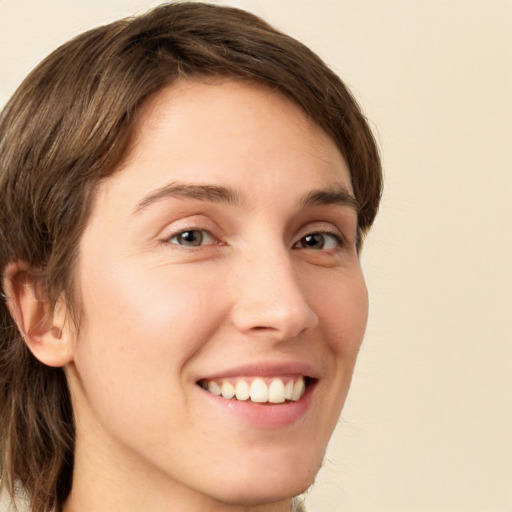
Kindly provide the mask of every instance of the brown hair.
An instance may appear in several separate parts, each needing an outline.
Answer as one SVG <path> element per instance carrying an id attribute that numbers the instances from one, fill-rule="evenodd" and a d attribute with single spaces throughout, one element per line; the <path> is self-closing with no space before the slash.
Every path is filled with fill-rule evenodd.
<path id="1" fill-rule="evenodd" d="M 277 31 L 256 16 L 234 8 L 185 2 L 162 5 L 139 17 L 125 19 L 88 31 L 60 47 L 35 68 L 12 97 L 0 117 L 0 270 L 15 260 L 23 260 L 39 270 L 38 278 L 51 303 L 64 294 L 77 323 L 77 301 L 73 294 L 72 278 L 78 242 L 88 217 L 92 197 L 98 181 L 114 172 L 127 151 L 141 101 L 162 87 L 182 77 L 213 75 L 258 81 L 287 95 L 332 137 L 347 161 L 359 210 L 358 214 L 359 234 L 363 237 L 374 220 L 381 195 L 381 168 L 376 144 L 366 121 L 351 94 L 340 80 L 314 53 L 297 41 Z M 27 493 L 33 512 L 47 512 L 60 509 L 71 488 L 73 466 L 74 434 L 72 407 L 63 369 L 44 366 L 31 355 L 8 311 L 5 297 L 0 303 L 0 479 L 13 496 L 18 485 Z"/>

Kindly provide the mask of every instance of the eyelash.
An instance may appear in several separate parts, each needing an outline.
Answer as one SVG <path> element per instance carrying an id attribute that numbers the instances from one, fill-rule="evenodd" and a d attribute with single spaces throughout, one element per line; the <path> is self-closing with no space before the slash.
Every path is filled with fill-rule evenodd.
<path id="1" fill-rule="evenodd" d="M 194 228 L 187 229 L 181 230 L 180 231 L 172 235 L 166 239 L 167 242 L 175 245 L 179 245 L 183 247 L 199 247 L 203 246 L 202 244 L 198 245 L 183 245 L 172 241 L 175 239 L 186 234 L 196 233 L 200 233 L 201 237 L 200 242 L 202 242 L 204 238 L 204 234 L 206 234 L 206 238 L 210 238 L 213 242 L 205 245 L 217 245 L 217 241 L 216 241 L 214 236 L 207 230 Z"/>
<path id="2" fill-rule="evenodd" d="M 344 238 L 340 235 L 326 230 L 316 230 L 303 236 L 294 244 L 293 248 L 298 248 L 298 244 L 306 239 L 306 238 L 316 236 L 320 236 L 324 238 L 329 237 L 334 241 L 335 246 L 327 249 L 324 247 L 318 250 L 333 251 L 339 250 L 346 245 Z M 302 249 L 308 249 L 308 247 L 302 247 Z"/>
<path id="3" fill-rule="evenodd" d="M 189 228 L 178 232 L 165 239 L 165 242 L 187 248 L 193 248 L 220 244 L 208 230 L 195 228 Z M 330 237 L 336 247 L 331 247 L 326 249 L 322 246 L 319 250 L 333 251 L 341 249 L 346 244 L 344 238 L 338 234 L 325 230 L 316 230 L 303 236 L 293 245 L 292 249 L 306 249 L 315 250 L 310 247 L 301 247 L 298 245 L 309 237 L 316 237 L 321 236 L 325 245 L 325 239 Z M 198 245 L 185 245 L 177 242 L 178 237 L 182 237 L 187 234 L 193 234 L 201 234 Z M 202 243 L 205 238 L 209 239 L 213 242 L 202 245 Z"/>

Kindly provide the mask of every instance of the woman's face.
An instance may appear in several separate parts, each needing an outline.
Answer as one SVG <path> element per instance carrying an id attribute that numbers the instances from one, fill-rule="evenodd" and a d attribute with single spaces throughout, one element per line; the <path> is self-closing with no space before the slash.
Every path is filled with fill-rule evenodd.
<path id="1" fill-rule="evenodd" d="M 348 168 L 335 144 L 288 99 L 261 86 L 225 80 L 207 84 L 185 80 L 161 90 L 143 106 L 132 153 L 119 171 L 99 184 L 93 210 L 80 244 L 77 283 L 82 298 L 84 319 L 67 374 L 73 398 L 77 424 L 76 473 L 123 480 L 125 492 L 164 493 L 189 499 L 251 504 L 271 502 L 296 495 L 312 483 L 344 402 L 367 319 L 367 293 L 355 247 L 357 220 Z"/>

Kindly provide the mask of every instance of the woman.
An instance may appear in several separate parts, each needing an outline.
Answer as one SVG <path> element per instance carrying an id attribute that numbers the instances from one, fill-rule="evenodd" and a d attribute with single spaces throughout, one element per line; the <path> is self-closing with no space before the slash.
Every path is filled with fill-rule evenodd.
<path id="1" fill-rule="evenodd" d="M 380 198 L 381 174 L 377 147 L 362 113 L 341 81 L 307 48 L 252 15 L 236 9 L 196 3 L 161 5 L 147 14 L 91 30 L 59 48 L 31 73 L 4 109 L 0 122 L 0 156 L 2 307 L 0 399 L 2 480 L 13 497 L 22 488 L 33 511 L 145 510 L 282 512 L 291 510 L 293 499 L 312 484 L 344 402 L 366 323 L 368 297 L 358 258 L 362 241 L 374 219 Z"/>

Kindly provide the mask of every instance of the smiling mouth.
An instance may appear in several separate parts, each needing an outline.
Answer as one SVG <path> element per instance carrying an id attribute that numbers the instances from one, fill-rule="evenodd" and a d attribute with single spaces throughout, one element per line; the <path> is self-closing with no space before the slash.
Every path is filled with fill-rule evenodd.
<path id="1" fill-rule="evenodd" d="M 210 393 L 228 400 L 248 401 L 260 404 L 281 404 L 298 401 L 305 393 L 307 388 L 312 384 L 315 379 L 303 376 L 297 376 L 293 377 L 272 377 L 268 378 L 256 377 L 246 377 L 225 379 L 203 380 L 197 382 L 201 387 Z"/>

